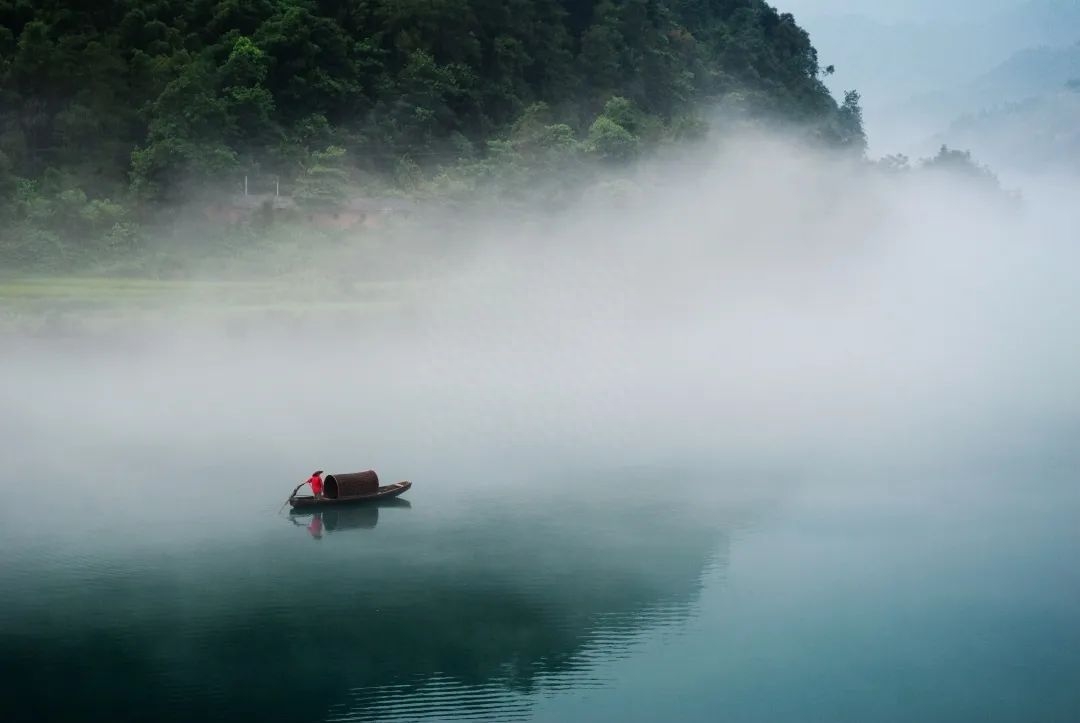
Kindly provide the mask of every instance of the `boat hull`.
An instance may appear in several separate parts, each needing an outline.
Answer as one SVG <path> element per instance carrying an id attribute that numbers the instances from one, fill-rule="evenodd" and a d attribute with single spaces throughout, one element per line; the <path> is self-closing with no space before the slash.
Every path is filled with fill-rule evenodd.
<path id="1" fill-rule="evenodd" d="M 340 498 L 323 498 L 317 499 L 312 496 L 291 497 L 289 503 L 295 509 L 316 509 L 335 506 L 361 504 L 381 500 L 391 499 L 402 494 L 411 488 L 411 482 L 405 481 L 381 487 L 372 494 Z"/>

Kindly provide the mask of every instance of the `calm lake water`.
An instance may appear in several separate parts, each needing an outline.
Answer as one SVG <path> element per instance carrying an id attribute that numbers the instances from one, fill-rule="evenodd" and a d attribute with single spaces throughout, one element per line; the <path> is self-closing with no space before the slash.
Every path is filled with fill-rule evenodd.
<path id="1" fill-rule="evenodd" d="M 238 471 L 176 458 L 172 473 L 156 472 L 156 492 L 139 489 L 139 471 L 102 464 L 81 480 L 40 480 L 34 504 L 11 505 L 3 512 L 0 611 L 4 720 L 266 720 L 305 721 L 399 720 L 1074 721 L 1080 713 L 1080 538 L 1076 473 L 1067 465 L 990 472 L 859 475 L 778 485 L 702 469 L 583 468 L 577 473 L 415 477 L 413 490 L 394 504 L 302 516 L 275 512 L 289 488 L 271 462 Z"/>
<path id="2" fill-rule="evenodd" d="M 930 387 L 931 376 L 859 374 L 863 361 L 816 379 L 802 356 L 754 376 L 724 372 L 732 356 L 650 354 L 653 338 L 615 350 L 575 343 L 544 357 L 545 345 L 482 336 L 482 344 L 449 347 L 444 338 L 375 345 L 187 343 L 175 338 L 150 353 L 113 345 L 93 354 L 79 342 L 0 350 L 0 485 L 8 502 L 0 511 L 0 721 L 396 721 L 433 720 L 834 722 L 1073 721 L 1080 719 L 1080 430 L 1065 365 L 1006 377 L 960 367 Z M 303 516 L 278 511 L 288 492 L 317 466 L 333 473 L 375 468 L 386 483 L 410 478 L 413 488 L 395 504 Z"/>

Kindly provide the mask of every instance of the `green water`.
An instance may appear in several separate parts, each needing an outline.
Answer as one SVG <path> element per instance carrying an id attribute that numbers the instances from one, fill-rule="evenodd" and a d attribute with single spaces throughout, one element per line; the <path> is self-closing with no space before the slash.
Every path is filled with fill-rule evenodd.
<path id="1" fill-rule="evenodd" d="M 790 484 L 698 468 L 587 468 L 555 476 L 555 464 L 527 473 L 470 477 L 423 475 L 400 502 L 314 516 L 275 515 L 283 490 L 266 483 L 275 475 L 272 459 L 234 479 L 237 470 L 176 459 L 174 478 L 162 472 L 154 496 L 136 502 L 124 489 L 139 482 L 121 463 L 99 463 L 93 494 L 4 510 L 0 608 L 5 720 L 271 720 L 294 721 L 399 720 L 1070 721 L 1080 706 L 1080 575 L 1076 480 L 1068 467 L 967 477 L 952 473 L 805 480 Z M 85 482 L 55 480 L 56 491 L 73 490 Z"/>
<path id="2" fill-rule="evenodd" d="M 580 343 L 543 357 L 544 344 L 514 345 L 487 333 L 476 346 L 414 335 L 394 347 L 388 331 L 385 344 L 200 342 L 168 337 L 158 347 L 41 342 L 0 350 L 0 616 L 0 721 L 391 721 L 438 720 L 831 722 L 1074 721 L 1080 708 L 1080 488 L 1075 403 L 1064 364 L 1030 376 L 1046 383 L 950 386 L 964 368 L 930 386 L 890 387 L 885 377 L 828 375 L 832 385 L 816 384 L 799 356 L 770 376 L 715 375 L 712 356 L 682 366 L 634 345 L 610 352 Z M 409 478 L 415 485 L 398 503 L 313 517 L 278 512 L 287 493 L 317 466 L 336 473 L 375 467 L 386 482 Z"/>

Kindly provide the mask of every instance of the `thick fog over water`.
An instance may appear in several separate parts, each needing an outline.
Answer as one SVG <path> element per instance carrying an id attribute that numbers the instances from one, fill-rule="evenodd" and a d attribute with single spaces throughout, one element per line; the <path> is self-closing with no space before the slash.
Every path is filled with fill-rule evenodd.
<path id="1" fill-rule="evenodd" d="M 961 180 L 924 174 L 890 177 L 777 138 L 743 137 L 682 160 L 646 165 L 620 195 L 584 200 L 576 211 L 523 222 L 492 207 L 474 217 L 459 261 L 403 292 L 386 313 L 319 326 L 248 325 L 240 335 L 188 323 L 185 298 L 177 298 L 169 323 L 115 340 L 5 338 L 0 383 L 6 488 L 12 492 L 31 484 L 116 502 L 107 477 L 121 470 L 136 496 L 162 465 L 184 468 L 190 477 L 215 486 L 258 468 L 261 502 L 273 505 L 311 469 L 377 468 L 385 476 L 439 484 L 439 476 L 504 484 L 516 471 L 533 470 L 554 485 L 569 484 L 584 465 L 677 465 L 681 459 L 773 469 L 796 476 L 864 465 L 874 470 L 963 460 L 989 466 L 1017 457 L 1070 455 L 1080 407 L 1076 213 L 1051 186 L 1028 185 L 1021 206 L 968 189 Z M 441 229 L 428 228 L 426 242 L 437 242 Z"/>

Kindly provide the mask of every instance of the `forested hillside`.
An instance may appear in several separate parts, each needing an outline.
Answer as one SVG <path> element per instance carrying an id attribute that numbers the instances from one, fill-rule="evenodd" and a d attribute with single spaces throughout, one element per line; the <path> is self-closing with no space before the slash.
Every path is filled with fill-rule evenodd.
<path id="1" fill-rule="evenodd" d="M 826 143 L 864 149 L 857 95 L 839 108 L 824 87 L 815 49 L 794 18 L 758 0 L 128 0 L 0 0 L 0 208 L 8 235 L 18 232 L 24 255 L 31 231 L 47 244 L 64 244 L 70 236 L 91 237 L 102 243 L 126 243 L 162 207 L 235 189 L 242 175 L 279 178 L 305 203 L 333 205 L 350 184 L 382 184 L 408 189 L 457 167 L 481 175 L 495 163 L 511 162 L 548 170 L 566 161 L 615 164 L 632 159 L 662 139 L 701 133 L 701 110 L 720 98 L 756 116 L 794 122 Z"/>

